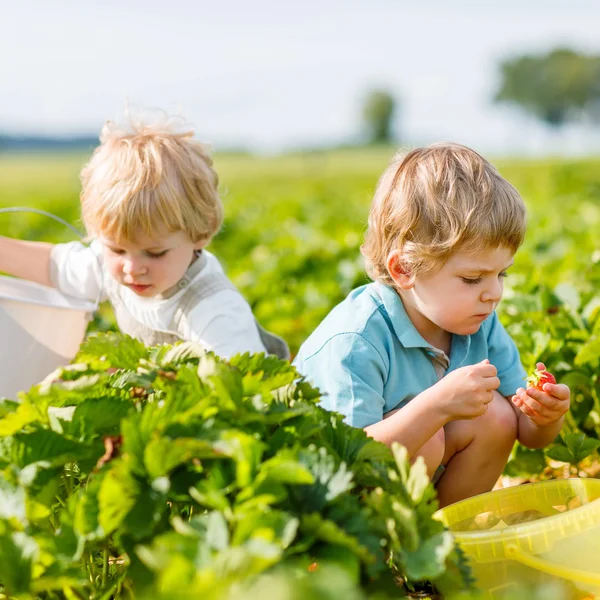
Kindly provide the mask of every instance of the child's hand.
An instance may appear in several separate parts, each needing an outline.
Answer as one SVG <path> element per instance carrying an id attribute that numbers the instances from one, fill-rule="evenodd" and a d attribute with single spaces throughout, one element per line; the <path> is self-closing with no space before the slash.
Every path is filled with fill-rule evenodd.
<path id="1" fill-rule="evenodd" d="M 553 376 L 547 377 L 544 363 L 536 363 L 537 371 L 542 372 L 543 380 L 536 386 L 530 385 L 525 389 L 520 387 L 512 398 L 512 402 L 537 426 L 541 427 L 557 422 L 570 408 L 570 391 L 567 385 L 544 382 L 544 379 L 554 380 Z"/>
<path id="2" fill-rule="evenodd" d="M 500 385 L 496 367 L 490 363 L 487 358 L 480 363 L 457 369 L 444 377 L 434 386 L 443 389 L 444 407 L 451 420 L 466 419 L 472 419 L 480 416 L 486 412 L 488 404 L 492 401 L 493 393 Z"/>

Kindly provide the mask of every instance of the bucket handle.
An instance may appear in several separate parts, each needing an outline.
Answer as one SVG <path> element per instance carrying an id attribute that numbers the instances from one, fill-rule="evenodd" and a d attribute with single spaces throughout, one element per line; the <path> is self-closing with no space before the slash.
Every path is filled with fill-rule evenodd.
<path id="1" fill-rule="evenodd" d="M 48 217 L 60 223 L 76 234 L 79 238 L 83 238 L 84 234 L 69 222 L 54 214 L 41 209 L 26 207 L 8 207 L 4 208 L 0 208 L 0 213 L 4 213 L 25 212 L 37 214 Z M 94 304 L 94 311 L 96 311 L 100 304 L 104 287 L 103 272 L 99 257 L 92 251 L 100 268 L 101 282 L 100 288 Z"/>
<path id="2" fill-rule="evenodd" d="M 507 557 L 539 571 L 565 579 L 573 582 L 596 585 L 600 585 L 600 574 L 572 568 L 547 561 L 523 551 L 515 545 L 511 544 L 506 546 L 506 551 Z"/>

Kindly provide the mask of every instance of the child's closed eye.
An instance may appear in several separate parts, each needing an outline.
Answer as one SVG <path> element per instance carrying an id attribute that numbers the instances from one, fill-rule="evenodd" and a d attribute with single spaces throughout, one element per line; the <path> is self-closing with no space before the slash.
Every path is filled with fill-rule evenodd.
<path id="1" fill-rule="evenodd" d="M 147 251 L 146 254 L 149 258 L 153 258 L 156 259 L 160 258 L 164 256 L 168 253 L 169 249 L 158 252 L 151 252 Z"/>
<path id="2" fill-rule="evenodd" d="M 482 281 L 482 277 L 480 276 L 476 278 L 461 277 L 462 281 L 467 284 L 470 285 L 474 285 L 479 283 Z M 506 271 L 501 271 L 498 275 L 498 277 L 505 278 L 509 275 Z"/>

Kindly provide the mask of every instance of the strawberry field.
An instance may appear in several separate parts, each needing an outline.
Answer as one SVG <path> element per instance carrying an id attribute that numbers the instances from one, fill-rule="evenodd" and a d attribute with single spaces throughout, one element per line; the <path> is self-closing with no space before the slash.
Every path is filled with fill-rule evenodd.
<path id="1" fill-rule="evenodd" d="M 463 557 L 439 522 L 432 520 L 436 497 L 419 462 L 410 467 L 400 447 L 391 451 L 317 407 L 318 393 L 286 363 L 260 357 L 239 357 L 226 364 L 187 345 L 149 349 L 115 334 L 110 311 L 106 306 L 91 326 L 94 332 L 109 332 L 89 339 L 72 365 L 27 393 L 18 404 L 9 398 L 0 403 L 0 582 L 6 598 L 243 598 L 265 596 L 287 598 L 397 598 L 433 583 L 449 598 L 470 587 L 471 579 Z M 263 325 L 286 338 L 294 352 L 330 309 L 352 289 L 366 281 L 359 250 L 377 177 L 392 156 L 392 148 L 267 158 L 216 156 L 226 213 L 225 226 L 211 246 Z M 508 278 L 499 312 L 529 372 L 539 360 L 572 390 L 572 409 L 561 437 L 545 451 L 515 447 L 503 484 L 563 477 L 600 477 L 596 451 L 600 444 L 600 196 L 599 161 L 497 161 L 500 171 L 521 191 L 528 208 L 528 234 Z M 78 173 L 85 156 L 6 156 L 0 162 L 0 206 L 37 206 L 78 224 Z M 0 233 L 29 239 L 59 241 L 73 238 L 65 228 L 40 216 L 0 215 Z"/>

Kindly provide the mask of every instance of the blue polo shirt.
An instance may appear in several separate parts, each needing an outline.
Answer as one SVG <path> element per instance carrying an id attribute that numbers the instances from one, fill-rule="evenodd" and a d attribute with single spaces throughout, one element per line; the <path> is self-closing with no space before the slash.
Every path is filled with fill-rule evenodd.
<path id="1" fill-rule="evenodd" d="M 353 290 L 344 301 L 334 308 L 301 347 L 294 363 L 300 373 L 322 391 L 322 407 L 344 414 L 347 424 L 362 428 L 382 420 L 385 413 L 403 406 L 439 380 L 434 363 L 442 352 L 432 346 L 419 334 L 406 312 L 400 296 L 390 287 L 377 283 L 372 283 Z M 461 367 L 475 364 L 487 358 L 497 369 L 500 382 L 499 392 L 505 396 L 510 396 L 525 383 L 526 374 L 521 364 L 517 348 L 494 312 L 473 335 L 452 335 L 449 363 L 446 373 Z"/>

